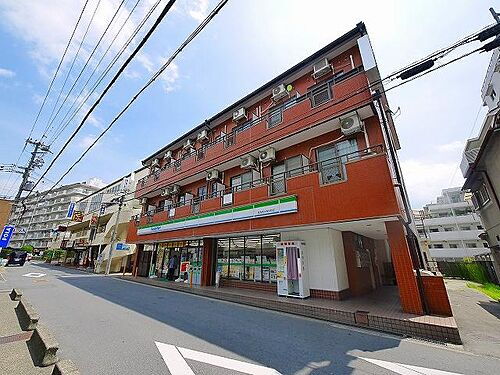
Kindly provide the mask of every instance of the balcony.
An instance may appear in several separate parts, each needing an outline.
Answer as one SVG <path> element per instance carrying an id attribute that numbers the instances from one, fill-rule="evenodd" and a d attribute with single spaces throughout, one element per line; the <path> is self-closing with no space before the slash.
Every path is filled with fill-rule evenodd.
<path id="1" fill-rule="evenodd" d="M 307 93 L 299 97 L 291 99 L 277 107 L 273 108 L 272 112 L 238 126 L 230 133 L 216 139 L 197 150 L 184 154 L 182 158 L 164 166 L 160 169 L 138 181 L 135 194 L 137 198 L 153 194 L 163 187 L 215 167 L 229 160 L 237 159 L 246 153 L 254 151 L 302 131 L 313 124 L 317 124 L 332 121 L 355 104 L 359 105 L 371 102 L 371 97 L 368 91 L 364 90 L 366 86 L 366 75 L 355 70 L 353 74 L 346 77 L 334 85 L 331 99 L 321 105 L 313 107 Z M 271 124 L 271 115 L 277 111 L 281 111 L 282 121 L 276 124 Z M 359 90 L 359 92 L 345 101 L 345 97 Z M 325 127 L 325 132 L 335 129 L 330 125 Z"/>
<path id="2" fill-rule="evenodd" d="M 307 165 L 281 174 L 257 180 L 244 186 L 237 186 L 203 199 L 196 198 L 191 201 L 179 203 L 132 218 L 135 225 L 129 225 L 128 240 L 132 242 L 143 239 L 153 232 L 169 232 L 173 238 L 177 238 L 218 233 L 226 233 L 237 230 L 241 231 L 293 226 L 399 215 L 400 212 L 384 149 L 379 145 L 337 158 Z M 259 209 L 268 206 L 268 212 L 263 214 Z M 293 215 L 281 215 L 285 213 L 293 213 Z"/>
<path id="3" fill-rule="evenodd" d="M 455 231 L 429 232 L 428 234 L 430 241 L 442 242 L 443 241 L 475 241 L 479 240 L 479 235 L 485 231 L 479 230 L 462 230 L 460 231 L 456 230 Z"/>

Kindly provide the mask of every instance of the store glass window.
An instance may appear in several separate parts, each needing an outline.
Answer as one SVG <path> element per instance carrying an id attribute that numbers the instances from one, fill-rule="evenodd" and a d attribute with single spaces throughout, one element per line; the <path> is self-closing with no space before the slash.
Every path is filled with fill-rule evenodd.
<path id="1" fill-rule="evenodd" d="M 244 280 L 244 261 L 245 245 L 245 241 L 244 237 L 240 237 L 236 238 L 230 238 L 230 265 L 229 278 L 233 279 Z"/>
<path id="2" fill-rule="evenodd" d="M 218 249 L 217 252 L 217 268 L 220 273 L 220 277 L 229 278 L 229 239 L 219 239 L 217 242 Z"/>
<path id="3" fill-rule="evenodd" d="M 245 257 L 244 255 L 245 266 L 244 279 L 251 281 L 262 281 L 261 272 L 261 236 L 250 236 L 245 238 Z"/>
<path id="4" fill-rule="evenodd" d="M 275 242 L 281 241 L 279 235 L 266 235 L 262 237 L 262 280 L 265 282 L 276 282 L 276 251 Z"/>

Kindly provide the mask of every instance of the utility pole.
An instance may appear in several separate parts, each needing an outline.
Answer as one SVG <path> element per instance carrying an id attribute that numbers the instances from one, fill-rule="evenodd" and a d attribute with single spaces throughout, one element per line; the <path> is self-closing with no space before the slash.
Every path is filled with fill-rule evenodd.
<path id="1" fill-rule="evenodd" d="M 16 204 L 19 200 L 23 191 L 25 190 L 32 170 L 36 168 L 40 168 L 43 164 L 43 159 L 40 157 L 38 157 L 38 154 L 50 151 L 50 147 L 39 141 L 32 140 L 31 138 L 26 139 L 26 144 L 30 144 L 34 146 L 34 150 L 32 151 L 30 159 L 27 166 L 23 168 L 22 181 L 20 185 L 17 193 L 15 197 Z"/>
<path id="2" fill-rule="evenodd" d="M 126 193 L 122 193 L 118 201 L 119 205 L 113 230 L 111 238 L 109 251 L 108 254 L 108 260 L 106 266 L 106 270 L 105 275 L 109 275 L 110 271 L 112 258 L 113 250 L 116 245 L 116 237 L 119 220 L 120 213 L 124 202 L 125 194 Z"/>

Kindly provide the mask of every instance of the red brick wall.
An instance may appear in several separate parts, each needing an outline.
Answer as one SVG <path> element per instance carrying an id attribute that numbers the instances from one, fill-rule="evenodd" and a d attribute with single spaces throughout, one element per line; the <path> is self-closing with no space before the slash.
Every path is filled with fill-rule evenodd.
<path id="1" fill-rule="evenodd" d="M 247 281 L 233 280 L 223 279 L 221 278 L 219 283 L 220 287 L 227 287 L 247 289 L 254 290 L 270 292 L 277 293 L 277 285 L 272 283 L 267 283 Z"/>
<path id="2" fill-rule="evenodd" d="M 406 240 L 404 229 L 402 223 L 398 221 L 385 222 L 386 230 L 391 251 L 391 255 L 399 291 L 401 305 L 404 311 L 410 313 L 419 314 L 423 314 L 423 307 L 413 267 L 412 260 L 410 256 L 408 244 Z"/>
<path id="3" fill-rule="evenodd" d="M 431 314 L 438 315 L 446 316 L 448 317 L 453 315 L 450 304 L 444 281 L 442 276 L 430 275 L 422 275 L 422 281 L 424 288 L 424 292 L 427 306 L 429 309 Z"/>

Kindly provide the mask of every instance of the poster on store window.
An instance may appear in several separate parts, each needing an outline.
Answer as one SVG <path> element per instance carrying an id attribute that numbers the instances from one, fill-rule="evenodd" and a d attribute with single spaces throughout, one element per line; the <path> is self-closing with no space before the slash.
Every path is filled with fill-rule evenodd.
<path id="1" fill-rule="evenodd" d="M 188 271 L 190 264 L 190 262 L 188 261 L 184 261 L 186 262 L 181 262 L 180 267 L 180 272 L 183 273 Z"/>

